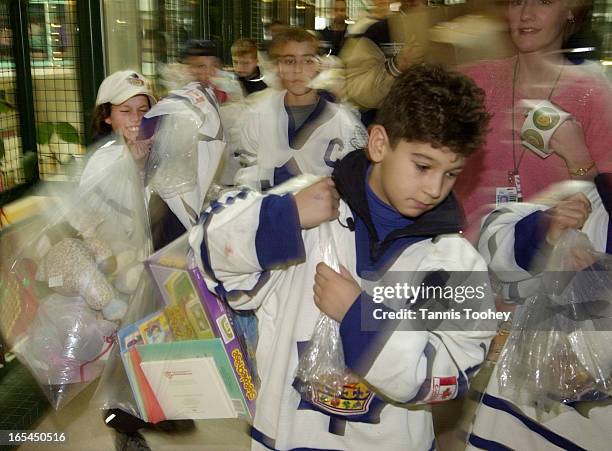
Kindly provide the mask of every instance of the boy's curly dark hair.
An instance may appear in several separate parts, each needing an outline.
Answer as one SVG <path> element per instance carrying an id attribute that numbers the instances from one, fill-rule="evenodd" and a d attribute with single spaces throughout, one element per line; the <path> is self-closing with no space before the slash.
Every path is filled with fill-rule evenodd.
<path id="1" fill-rule="evenodd" d="M 435 148 L 447 147 L 458 155 L 469 156 L 483 144 L 490 116 L 486 110 L 484 92 L 468 77 L 439 65 L 429 64 L 419 64 L 411 67 L 394 82 L 390 91 L 377 113 L 376 123 L 385 127 L 392 149 L 402 139 L 409 142 L 429 143 Z"/>

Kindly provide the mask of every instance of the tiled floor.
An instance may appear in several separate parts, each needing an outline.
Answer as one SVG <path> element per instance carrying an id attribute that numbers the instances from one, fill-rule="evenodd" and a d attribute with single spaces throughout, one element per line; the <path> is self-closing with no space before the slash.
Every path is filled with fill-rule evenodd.
<path id="1" fill-rule="evenodd" d="M 103 421 L 102 411 L 90 405 L 89 400 L 95 391 L 92 385 L 61 410 L 56 412 L 52 411 L 46 416 L 36 430 L 40 432 L 64 432 L 68 438 L 66 444 L 46 445 L 29 445 L 20 447 L 19 451 L 43 449 L 47 450 L 102 451 L 114 451 L 114 431 L 106 426 Z M 236 420 L 201 420 L 196 422 L 196 428 L 190 432 L 172 433 L 165 433 L 153 431 L 142 431 L 152 451 L 240 451 L 249 449 L 248 425 L 244 421 Z"/>
<path id="2" fill-rule="evenodd" d="M 19 450 L 55 449 L 81 451 L 114 451 L 114 431 L 103 424 L 102 411 L 88 404 L 94 391 L 92 386 L 58 412 L 50 411 L 36 430 L 42 432 L 65 432 L 69 440 L 63 445 L 34 445 L 22 446 Z M 152 451 L 240 451 L 249 449 L 248 425 L 242 420 L 201 420 L 196 422 L 196 428 L 192 431 L 177 433 L 166 433 L 154 431 L 142 431 Z M 435 407 L 436 428 L 439 451 L 459 451 L 464 449 L 465 432 L 469 429 L 469 424 L 477 406 L 473 396 L 468 395 L 465 399 L 447 403 Z M 479 386 L 488 379 L 488 374 L 482 374 Z"/>

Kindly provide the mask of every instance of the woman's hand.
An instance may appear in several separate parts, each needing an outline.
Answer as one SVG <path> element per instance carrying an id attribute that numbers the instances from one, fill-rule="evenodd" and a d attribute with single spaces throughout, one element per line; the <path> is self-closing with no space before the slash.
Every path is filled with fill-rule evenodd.
<path id="1" fill-rule="evenodd" d="M 582 193 L 577 193 L 564 199 L 558 203 L 552 208 L 546 211 L 550 219 L 548 230 L 546 237 L 547 242 L 552 245 L 556 244 L 563 232 L 567 229 L 581 229 L 592 211 L 591 203 L 587 197 Z"/>
<path id="2" fill-rule="evenodd" d="M 575 170 L 579 168 L 585 168 L 591 166 L 593 161 L 588 148 L 585 142 L 585 137 L 582 125 L 577 121 L 573 119 L 569 119 L 562 124 L 555 132 L 551 138 L 550 142 L 550 146 L 558 156 L 565 160 L 568 170 Z"/>

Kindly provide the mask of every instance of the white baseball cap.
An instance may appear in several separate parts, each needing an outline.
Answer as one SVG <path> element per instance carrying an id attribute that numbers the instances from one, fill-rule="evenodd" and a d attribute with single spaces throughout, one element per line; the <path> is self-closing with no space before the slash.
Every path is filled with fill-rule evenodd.
<path id="1" fill-rule="evenodd" d="M 105 78 L 99 88 L 96 101 L 96 106 L 106 103 L 110 103 L 114 105 L 119 105 L 131 98 L 137 95 L 146 95 L 149 99 L 152 105 L 157 102 L 151 91 L 148 80 L 144 76 L 137 72 L 128 70 L 116 72 Z"/>

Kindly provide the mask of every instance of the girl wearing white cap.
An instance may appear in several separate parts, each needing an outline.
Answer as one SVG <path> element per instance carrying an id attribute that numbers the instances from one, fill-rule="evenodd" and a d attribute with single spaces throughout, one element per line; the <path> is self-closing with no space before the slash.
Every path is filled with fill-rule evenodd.
<path id="1" fill-rule="evenodd" d="M 100 86 L 96 101 L 96 108 L 93 115 L 93 125 L 96 139 L 104 138 L 113 133 L 128 146 L 136 161 L 141 161 L 146 154 L 150 145 L 149 141 L 141 142 L 137 140 L 140 124 L 143 117 L 157 101 L 150 90 L 148 81 L 139 73 L 132 71 L 118 71 L 107 77 Z"/>
<path id="2" fill-rule="evenodd" d="M 82 173 L 80 186 L 109 186 L 104 195 L 128 210 L 128 216 L 138 217 L 136 210 L 144 210 L 145 203 L 149 204 L 149 213 L 148 224 L 142 224 L 143 232 L 148 234 L 149 224 L 153 230 L 153 248 L 161 247 L 158 239 L 156 244 L 156 229 L 176 228 L 181 234 L 185 230 L 171 213 L 162 201 L 156 202 L 155 215 L 151 217 L 151 201 L 159 197 L 145 188 L 144 182 L 141 178 L 137 179 L 138 196 L 130 196 L 113 182 L 103 183 L 104 179 L 117 177 L 116 168 L 121 167 L 122 163 L 116 164 L 126 156 L 126 146 L 138 167 L 142 168 L 151 148 L 152 138 L 139 140 L 140 128 L 144 116 L 156 102 L 147 79 L 135 71 L 127 70 L 116 72 L 105 78 L 99 88 L 93 118 L 94 138 L 99 142 Z M 109 409 L 104 415 L 105 423 L 117 430 L 116 448 L 120 450 L 129 449 L 149 449 L 145 440 L 138 430 L 147 427 L 162 430 L 179 430 L 193 427 L 193 421 L 166 421 L 156 425 L 150 424 L 120 409 Z M 173 238 L 179 232 L 171 234 Z M 166 208 L 160 213 L 162 207 Z"/>

